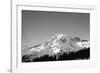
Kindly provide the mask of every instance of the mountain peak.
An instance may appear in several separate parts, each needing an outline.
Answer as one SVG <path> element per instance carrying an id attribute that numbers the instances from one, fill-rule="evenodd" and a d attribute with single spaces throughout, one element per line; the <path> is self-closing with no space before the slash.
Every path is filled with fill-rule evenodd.
<path id="1" fill-rule="evenodd" d="M 56 37 L 59 39 L 65 36 L 64 34 L 56 34 Z"/>
<path id="2" fill-rule="evenodd" d="M 50 41 L 52 41 L 56 39 L 56 40 L 60 39 L 66 35 L 63 34 L 57 34 L 53 36 L 50 38 Z"/>
<path id="3" fill-rule="evenodd" d="M 60 50 L 62 50 L 68 53 L 72 51 L 77 51 L 81 49 L 82 48 L 89 47 L 89 45 L 88 41 L 81 41 L 79 37 L 76 37 L 72 38 L 63 34 L 57 34 L 52 37 L 51 38 L 49 41 L 44 42 L 40 44 L 39 43 L 36 45 L 34 45 L 30 50 L 29 48 L 29 52 L 37 52 L 46 51 L 44 50 L 48 51 L 46 50 L 52 51 L 52 53 L 56 54 L 60 52 Z"/>
<path id="4" fill-rule="evenodd" d="M 56 57 L 57 61 L 60 56 L 61 58 L 61 55 L 67 55 L 65 54 L 70 55 L 72 52 L 72 54 L 80 51 L 81 53 L 82 50 L 86 50 L 90 48 L 90 42 L 86 40 L 82 40 L 78 37 L 73 37 L 73 38 L 69 36 L 67 36 L 63 34 L 57 34 L 52 37 L 51 38 L 49 41 L 41 42 L 43 43 L 38 43 L 38 44 L 28 48 L 29 49 L 25 49 L 22 53 L 23 58 L 27 58 L 25 60 L 27 61 L 29 59 L 31 61 L 38 58 L 42 57 L 42 59 L 44 55 L 47 59 L 47 56 L 52 58 L 53 57 L 57 56 Z M 66 58 L 69 56 L 65 57 Z"/>

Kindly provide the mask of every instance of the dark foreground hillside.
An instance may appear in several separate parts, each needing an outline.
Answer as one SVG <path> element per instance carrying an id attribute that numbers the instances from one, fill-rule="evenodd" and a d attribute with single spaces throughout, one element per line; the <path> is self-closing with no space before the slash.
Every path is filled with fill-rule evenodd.
<path id="1" fill-rule="evenodd" d="M 42 56 L 38 58 L 39 57 L 31 59 L 30 60 L 30 56 L 24 55 L 22 58 L 22 62 L 37 62 L 50 61 L 57 61 L 70 60 L 76 60 L 89 59 L 90 57 L 90 48 L 86 48 L 88 49 L 84 49 L 77 52 L 71 52 L 68 54 L 65 52 L 61 54 L 56 54 L 52 56 L 46 55 Z"/>

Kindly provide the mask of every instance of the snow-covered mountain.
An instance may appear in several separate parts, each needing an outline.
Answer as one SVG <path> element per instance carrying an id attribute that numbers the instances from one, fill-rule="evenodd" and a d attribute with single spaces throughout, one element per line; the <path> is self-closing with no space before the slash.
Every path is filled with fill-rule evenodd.
<path id="1" fill-rule="evenodd" d="M 33 55 L 34 54 L 36 56 L 42 56 L 46 54 L 51 55 L 49 56 L 56 54 L 57 54 L 61 52 L 65 52 L 69 53 L 72 52 L 76 52 L 80 50 L 85 49 L 90 47 L 90 45 L 89 41 L 86 40 L 86 41 L 81 40 L 79 37 L 75 37 L 73 38 L 69 36 L 62 34 L 56 34 L 55 36 L 51 37 L 52 38 L 47 41 L 42 43 L 38 43 L 38 44 L 33 46 L 33 47 L 26 49 L 22 51 L 22 55 Z"/>

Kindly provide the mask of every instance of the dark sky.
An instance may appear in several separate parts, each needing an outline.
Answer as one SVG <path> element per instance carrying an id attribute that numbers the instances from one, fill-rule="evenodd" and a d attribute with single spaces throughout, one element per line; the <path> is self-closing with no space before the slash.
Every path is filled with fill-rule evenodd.
<path id="1" fill-rule="evenodd" d="M 63 12 L 55 12 L 39 11 L 33 11 L 23 10 L 22 13 L 22 44 L 23 48 L 26 48 L 30 46 L 34 45 L 34 44 L 39 42 L 48 40 L 48 39 L 58 33 L 67 34 L 65 35 L 73 36 L 71 37 L 77 36 L 84 40 L 89 40 L 90 38 L 90 27 L 89 23 L 90 25 L 89 20 L 90 20 L 89 18 L 90 14 L 88 13 L 79 13 Z"/>

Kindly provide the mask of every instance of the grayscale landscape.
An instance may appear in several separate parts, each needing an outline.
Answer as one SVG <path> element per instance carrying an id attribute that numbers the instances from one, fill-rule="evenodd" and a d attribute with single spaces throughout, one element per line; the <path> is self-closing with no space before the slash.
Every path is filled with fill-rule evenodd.
<path id="1" fill-rule="evenodd" d="M 23 63 L 32 62 L 55 61 L 59 61 L 76 60 L 89 60 L 90 58 L 90 21 L 90 14 L 88 13 L 84 13 L 60 12 L 41 11 L 40 11 L 22 10 L 22 61 Z"/>

